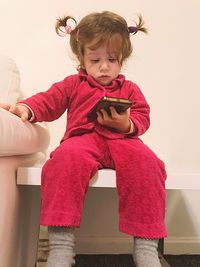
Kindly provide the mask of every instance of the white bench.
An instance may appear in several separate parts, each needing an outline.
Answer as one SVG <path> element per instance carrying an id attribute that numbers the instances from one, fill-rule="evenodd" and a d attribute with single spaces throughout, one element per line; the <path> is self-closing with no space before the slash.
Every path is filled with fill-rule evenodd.
<path id="1" fill-rule="evenodd" d="M 184 174 L 168 174 L 168 176 L 166 182 L 166 189 L 195 190 L 199 190 L 200 188 L 200 183 L 199 174 L 188 174 L 190 175 Z M 17 184 L 20 185 L 41 185 L 41 167 L 19 167 L 17 173 Z M 98 171 L 96 175 L 92 178 L 90 182 L 90 186 L 95 187 L 106 187 L 115 188 L 116 186 L 115 171 L 110 169 L 103 169 L 99 171 Z"/>
<path id="2" fill-rule="evenodd" d="M 40 203 L 41 205 L 40 196 L 41 174 L 41 167 L 19 167 L 17 173 L 17 185 L 19 185 L 19 188 L 23 188 L 23 193 L 26 197 L 25 196 L 25 201 L 24 210 L 22 214 L 26 225 L 26 237 L 23 238 L 24 243 L 24 247 L 27 258 L 27 266 L 33 267 L 36 259 L 37 251 L 38 238 L 39 230 L 39 225 Z M 185 174 L 169 174 L 166 183 L 166 189 L 191 190 L 200 190 L 200 178 L 198 174 L 189 175 Z M 108 169 L 102 169 L 91 179 L 90 184 L 91 187 L 114 188 L 116 187 L 115 171 Z M 162 266 L 169 266 L 162 257 Z M 161 251 L 163 252 L 164 246 L 163 239 L 160 246 Z"/>

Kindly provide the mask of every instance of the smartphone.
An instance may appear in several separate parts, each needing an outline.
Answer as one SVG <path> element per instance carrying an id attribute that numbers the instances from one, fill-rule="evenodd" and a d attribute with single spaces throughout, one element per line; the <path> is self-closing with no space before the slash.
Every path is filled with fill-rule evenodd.
<path id="1" fill-rule="evenodd" d="M 118 114 L 119 112 L 119 114 L 123 112 L 127 109 L 132 106 L 133 102 L 131 100 L 122 98 L 110 97 L 106 97 L 101 98 L 91 110 L 88 115 L 90 117 L 95 117 L 97 116 L 96 112 L 102 109 L 105 109 L 108 114 L 111 115 L 110 108 L 112 105 L 116 110 Z"/>

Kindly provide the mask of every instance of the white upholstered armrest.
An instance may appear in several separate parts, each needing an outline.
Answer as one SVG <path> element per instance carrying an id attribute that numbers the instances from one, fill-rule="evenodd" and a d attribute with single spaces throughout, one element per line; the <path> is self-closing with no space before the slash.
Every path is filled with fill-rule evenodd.
<path id="1" fill-rule="evenodd" d="M 44 127 L 38 124 L 33 124 L 29 122 L 22 122 L 20 118 L 9 112 L 1 108 L 0 109 L 0 156 L 22 155 L 27 154 L 31 154 L 37 152 L 44 151 L 48 147 L 49 141 L 49 135 L 48 130 Z"/>

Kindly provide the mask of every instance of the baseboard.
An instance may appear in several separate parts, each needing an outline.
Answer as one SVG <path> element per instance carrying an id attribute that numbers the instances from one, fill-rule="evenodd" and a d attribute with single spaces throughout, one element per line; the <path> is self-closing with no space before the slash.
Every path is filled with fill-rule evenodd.
<path id="1" fill-rule="evenodd" d="M 164 254 L 178 255 L 183 254 L 200 254 L 200 237 L 167 237 L 165 240 L 164 250 Z"/>
<path id="2" fill-rule="evenodd" d="M 120 237 L 112 236 L 104 237 L 96 235 L 97 236 L 76 236 L 76 241 L 75 250 L 76 254 L 132 254 L 133 250 L 133 238 L 131 237 Z M 41 261 L 45 260 L 47 256 L 48 250 L 48 239 L 44 238 L 40 238 L 38 246 L 38 260 Z"/>
<path id="3" fill-rule="evenodd" d="M 85 236 L 77 236 L 76 241 L 76 253 L 79 254 L 131 254 L 133 250 L 133 238 L 131 237 L 122 237 L 110 236 L 106 237 L 98 236 L 89 236 L 91 237 Z"/>
<path id="4" fill-rule="evenodd" d="M 131 254 L 133 250 L 133 241 L 132 237 L 122 237 L 112 236 L 104 237 L 96 235 L 97 236 L 76 236 L 76 253 L 79 254 Z M 164 254 L 176 255 L 185 254 L 200 254 L 200 237 L 166 237 L 164 245 Z M 43 239 L 39 241 L 38 252 L 41 258 L 45 258 L 46 253 L 48 250 L 48 243 L 47 239 Z"/>
<path id="5" fill-rule="evenodd" d="M 99 236 L 83 237 L 78 236 L 76 244 L 76 250 L 78 254 L 131 254 L 133 250 L 133 242 L 131 237 L 118 237 L 114 236 L 104 237 Z M 200 254 L 200 237 L 169 237 L 165 239 L 164 248 L 164 254 L 178 255 L 183 254 Z"/>

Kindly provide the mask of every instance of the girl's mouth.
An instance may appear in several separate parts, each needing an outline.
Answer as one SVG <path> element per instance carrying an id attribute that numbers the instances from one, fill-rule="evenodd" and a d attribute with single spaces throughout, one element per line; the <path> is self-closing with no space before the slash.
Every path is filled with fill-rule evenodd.
<path id="1" fill-rule="evenodd" d="M 106 75 L 103 75 L 99 76 L 99 78 L 108 78 L 110 76 Z"/>

